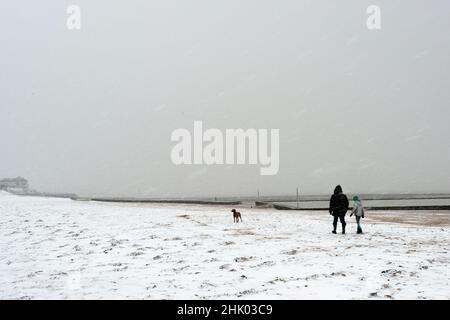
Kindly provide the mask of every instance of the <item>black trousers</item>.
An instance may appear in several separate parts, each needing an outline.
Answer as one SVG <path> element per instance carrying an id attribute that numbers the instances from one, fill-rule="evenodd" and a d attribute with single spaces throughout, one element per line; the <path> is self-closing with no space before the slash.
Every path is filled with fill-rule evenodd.
<path id="1" fill-rule="evenodd" d="M 338 220 L 339 219 L 342 225 L 342 229 L 345 230 L 346 223 L 345 220 L 345 214 L 334 214 L 333 217 L 334 217 L 333 221 L 333 225 L 334 231 L 336 231 Z"/>

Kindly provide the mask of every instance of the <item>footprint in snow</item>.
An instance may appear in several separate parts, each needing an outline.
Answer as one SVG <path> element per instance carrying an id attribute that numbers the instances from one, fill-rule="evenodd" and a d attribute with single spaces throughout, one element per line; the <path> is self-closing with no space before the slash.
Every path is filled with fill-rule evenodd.
<path id="1" fill-rule="evenodd" d="M 254 259 L 256 257 L 250 256 L 248 257 L 238 257 L 233 260 L 236 262 L 244 262 L 249 261 Z"/>
<path id="2" fill-rule="evenodd" d="M 139 256 L 144 254 L 144 252 L 138 251 L 134 252 L 133 252 L 128 255 L 131 256 L 135 256 L 133 257 Z"/>
<path id="3" fill-rule="evenodd" d="M 288 251 L 284 251 L 280 252 L 283 254 L 290 255 L 295 255 L 299 252 L 295 249 L 293 249 Z"/>

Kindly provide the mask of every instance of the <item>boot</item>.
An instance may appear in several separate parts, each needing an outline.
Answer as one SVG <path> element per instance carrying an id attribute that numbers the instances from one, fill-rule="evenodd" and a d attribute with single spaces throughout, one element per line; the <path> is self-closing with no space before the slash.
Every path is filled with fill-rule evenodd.
<path id="1" fill-rule="evenodd" d="M 359 223 L 357 226 L 357 234 L 362 234 L 363 232 L 362 233 L 362 229 Z"/>
<path id="2" fill-rule="evenodd" d="M 335 234 L 337 233 L 336 230 L 333 230 L 332 233 Z"/>
<path id="3" fill-rule="evenodd" d="M 342 224 L 342 234 L 345 234 L 345 230 L 346 224 Z"/>

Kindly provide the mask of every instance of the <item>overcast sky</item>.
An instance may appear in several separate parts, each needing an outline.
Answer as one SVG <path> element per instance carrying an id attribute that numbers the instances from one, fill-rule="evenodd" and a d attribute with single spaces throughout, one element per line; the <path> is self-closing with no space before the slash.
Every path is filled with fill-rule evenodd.
<path id="1" fill-rule="evenodd" d="M 254 195 L 258 189 L 264 194 L 294 194 L 298 185 L 303 193 L 330 193 L 339 182 L 347 192 L 450 192 L 450 1 L 334 1 L 255 1 L 183 1 L 113 0 L 30 1 L 1 1 L 0 9 L 0 177 L 25 176 L 33 188 L 44 191 L 74 192 L 83 195 L 164 196 L 199 196 Z M 194 120 L 202 120 L 204 128 L 280 128 L 280 169 L 276 176 L 261 176 L 258 165 L 175 166 L 170 159 L 172 131 L 178 128 L 192 129 Z M 381 30 L 368 30 L 366 9 L 371 3 L 381 7 Z M 81 7 L 81 30 L 68 30 L 66 9 L 72 3 Z"/>

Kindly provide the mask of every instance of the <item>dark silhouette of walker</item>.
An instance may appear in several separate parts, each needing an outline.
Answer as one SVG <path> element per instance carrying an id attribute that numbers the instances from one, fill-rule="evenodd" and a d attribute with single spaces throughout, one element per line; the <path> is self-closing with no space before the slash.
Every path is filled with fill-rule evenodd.
<path id="1" fill-rule="evenodd" d="M 346 228 L 345 216 L 348 210 L 349 206 L 349 202 L 347 196 L 344 194 L 341 186 L 337 185 L 334 190 L 334 192 L 330 199 L 329 212 L 334 218 L 333 221 L 333 229 L 332 233 L 336 234 L 337 224 L 339 219 L 342 225 L 342 234 L 345 234 L 345 226 Z"/>

